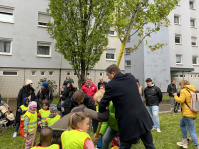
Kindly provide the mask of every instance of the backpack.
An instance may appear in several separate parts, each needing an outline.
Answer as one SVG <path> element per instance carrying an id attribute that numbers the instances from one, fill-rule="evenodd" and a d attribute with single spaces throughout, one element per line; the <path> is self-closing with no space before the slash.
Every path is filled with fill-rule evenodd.
<path id="1" fill-rule="evenodd" d="M 190 107 L 186 101 L 185 99 L 185 104 L 189 107 L 191 111 L 195 112 L 199 112 L 199 93 L 192 92 L 192 93 L 187 89 L 186 89 L 191 95 L 191 104 Z"/>

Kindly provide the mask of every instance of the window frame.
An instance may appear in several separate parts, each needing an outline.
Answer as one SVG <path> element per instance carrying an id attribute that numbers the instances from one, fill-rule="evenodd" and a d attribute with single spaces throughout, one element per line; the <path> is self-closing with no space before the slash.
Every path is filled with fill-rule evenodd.
<path id="1" fill-rule="evenodd" d="M 191 28 L 197 28 L 196 18 L 190 18 L 190 24 Z M 191 26 L 191 21 L 194 21 L 194 26 Z"/>
<path id="2" fill-rule="evenodd" d="M 198 46 L 197 37 L 193 36 L 191 36 L 191 45 L 193 47 L 197 47 Z M 192 39 L 195 38 L 195 45 L 192 44 L 192 42 L 193 44 Z"/>
<path id="3" fill-rule="evenodd" d="M 100 72 L 99 71 L 99 76 L 103 77 L 104 76 L 104 72 Z M 100 74 L 102 73 L 102 75 Z"/>
<path id="4" fill-rule="evenodd" d="M 54 72 L 55 71 L 49 71 L 49 76 L 51 76 L 53 76 Z M 50 72 L 52 72 L 52 74 L 50 75 Z"/>
<path id="5" fill-rule="evenodd" d="M 50 16 L 50 21 L 49 19 L 50 23 L 52 18 L 50 14 L 43 12 L 38 12 L 38 28 L 39 27 L 47 28 L 47 23 L 49 22 L 43 22 L 39 21 L 39 15 L 43 15 Z M 39 23 L 46 23 L 46 25 L 40 25 Z"/>
<path id="6" fill-rule="evenodd" d="M 181 58 L 181 63 L 178 63 L 176 62 L 176 65 L 180 65 L 183 64 L 183 56 L 180 54 L 176 54 L 176 60 L 177 62 L 177 56 L 180 56 Z"/>
<path id="7" fill-rule="evenodd" d="M 131 67 L 131 60 L 125 60 L 125 67 Z M 128 62 L 130 62 L 130 65 L 128 65 Z"/>
<path id="8" fill-rule="evenodd" d="M 0 41 L 10 41 L 10 52 L 8 53 L 4 52 L 0 52 L 0 55 L 12 55 L 12 41 L 13 43 L 12 39 L 8 38 L 0 38 Z"/>
<path id="9" fill-rule="evenodd" d="M 51 48 L 51 43 L 49 42 L 37 42 L 37 49 L 36 53 L 37 51 L 36 55 L 37 53 L 37 57 L 44 57 L 48 58 L 52 57 L 51 52 L 52 51 Z M 49 48 L 49 55 L 46 55 L 38 54 L 38 46 L 48 46 Z"/>
<path id="10" fill-rule="evenodd" d="M 192 65 L 198 65 L 198 56 L 192 56 Z M 196 58 L 196 64 L 193 63 L 193 58 Z"/>
<path id="11" fill-rule="evenodd" d="M 17 70 L 2 70 L 4 71 L 0 71 L 0 76 L 8 77 L 13 76 L 11 77 L 15 76 L 18 76 L 19 74 Z M 16 72 L 18 74 L 14 75 L 5 75 L 4 72 Z"/>
<path id="12" fill-rule="evenodd" d="M 195 10 L 196 9 L 195 6 L 195 0 L 189 0 L 189 7 L 191 10 Z M 191 8 L 191 4 L 190 6 L 191 1 L 193 4 L 193 8 Z"/>
<path id="13" fill-rule="evenodd" d="M 108 35 L 110 36 L 114 36 L 115 37 L 116 36 L 116 32 L 114 30 L 110 30 Z M 110 32 L 114 32 L 114 34 L 110 34 Z"/>
<path id="14" fill-rule="evenodd" d="M 1 20 L 0 18 L 0 22 L 7 23 L 15 24 L 14 23 L 14 7 L 2 6 L 0 6 L 0 13 L 8 14 L 12 14 L 12 21 Z M 2 11 L 1 11 L 1 8 L 6 10 Z M 6 9 L 9 9 L 7 12 Z"/>
<path id="15" fill-rule="evenodd" d="M 129 48 L 125 48 L 125 55 L 130 55 L 131 53 L 131 49 Z"/>
<path id="16" fill-rule="evenodd" d="M 114 48 L 107 48 L 106 52 L 106 56 L 105 54 L 106 58 L 105 56 L 106 60 L 109 61 L 116 61 L 116 49 Z M 113 54 L 114 55 L 114 59 L 107 59 L 107 53 L 108 54 Z"/>
<path id="17" fill-rule="evenodd" d="M 174 17 L 174 24 L 177 25 L 181 25 L 181 16 L 177 14 L 175 14 Z M 178 17 L 178 23 L 175 23 L 175 17 Z"/>
<path id="18" fill-rule="evenodd" d="M 36 72 L 38 71 L 31 71 L 31 76 L 32 76 L 36 76 Z M 33 75 L 33 72 L 35 72 L 35 74 Z"/>
<path id="19" fill-rule="evenodd" d="M 45 71 L 44 71 L 40 71 L 40 75 L 42 76 L 46 76 L 45 75 Z M 42 75 L 42 72 L 44 73 L 44 75 Z"/>
<path id="20" fill-rule="evenodd" d="M 182 43 L 182 38 L 181 34 L 175 34 L 175 44 L 177 45 L 181 45 Z M 176 43 L 176 37 L 180 37 L 180 43 Z"/>

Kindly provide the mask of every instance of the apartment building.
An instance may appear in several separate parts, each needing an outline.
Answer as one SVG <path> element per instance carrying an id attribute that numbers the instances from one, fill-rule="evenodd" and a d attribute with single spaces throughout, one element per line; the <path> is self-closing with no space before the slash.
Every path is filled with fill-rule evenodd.
<path id="1" fill-rule="evenodd" d="M 199 54 L 198 43 L 199 31 L 198 27 L 199 15 L 199 1 L 195 0 L 181 0 L 177 5 L 175 9 L 170 13 L 168 17 L 171 21 L 171 25 L 167 28 L 162 28 L 159 32 L 152 34 L 151 38 L 147 38 L 149 44 L 159 43 L 167 43 L 167 45 L 160 49 L 152 53 L 147 46 L 143 44 L 139 47 L 138 51 L 131 53 L 128 52 L 128 46 L 130 47 L 138 42 L 135 40 L 130 42 L 127 46 L 127 52 L 124 57 L 125 57 L 125 72 L 134 74 L 140 81 L 143 86 L 147 86 L 144 81 L 146 78 L 151 77 L 155 84 L 161 88 L 163 92 L 166 92 L 167 86 L 170 83 L 171 79 L 175 79 L 177 82 L 177 87 L 179 88 L 178 82 L 184 79 L 188 80 L 191 84 L 195 86 L 196 90 L 199 90 L 199 59 L 198 61 Z"/>
<path id="2" fill-rule="evenodd" d="M 6 0 L 1 0 L 0 3 L 0 93 L 3 98 L 16 98 L 18 93 L 20 89 L 25 83 L 25 79 L 31 79 L 33 82 L 33 87 L 38 91 L 39 87 L 37 90 L 38 83 L 41 78 L 46 78 L 50 80 L 55 80 L 58 87 L 64 82 L 66 76 L 69 76 L 74 79 L 76 87 L 78 86 L 77 81 L 77 77 L 69 62 L 65 60 L 63 56 L 59 53 L 55 51 L 54 46 L 56 41 L 50 38 L 50 35 L 48 34 L 46 25 L 48 21 L 53 21 L 50 15 L 45 12 L 48 7 L 49 0 L 36 0 L 32 1 L 28 0 L 19 0 L 21 1 L 14 0 L 10 1 Z M 116 36 L 116 32 L 111 29 L 109 36 L 109 43 L 107 47 L 107 51 L 102 54 L 100 61 L 96 64 L 94 68 L 86 74 L 91 77 L 96 85 L 100 76 L 104 77 L 105 82 L 109 80 L 104 70 L 110 65 L 116 62 L 119 52 L 121 44 L 119 40 Z M 120 66 L 121 70 L 124 71 L 124 59 L 122 59 Z"/>

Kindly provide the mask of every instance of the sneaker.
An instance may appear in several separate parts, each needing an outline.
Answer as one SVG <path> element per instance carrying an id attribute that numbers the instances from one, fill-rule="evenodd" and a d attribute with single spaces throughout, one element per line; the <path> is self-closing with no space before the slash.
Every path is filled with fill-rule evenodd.
<path id="1" fill-rule="evenodd" d="M 157 128 L 157 132 L 161 132 L 160 128 Z"/>
<path id="2" fill-rule="evenodd" d="M 153 127 L 151 130 L 155 130 L 157 129 Z"/>
<path id="3" fill-rule="evenodd" d="M 13 137 L 14 138 L 17 136 L 17 132 L 14 132 Z"/>
<path id="4" fill-rule="evenodd" d="M 182 142 L 177 142 L 177 145 L 184 148 L 188 148 L 187 138 L 184 138 Z"/>

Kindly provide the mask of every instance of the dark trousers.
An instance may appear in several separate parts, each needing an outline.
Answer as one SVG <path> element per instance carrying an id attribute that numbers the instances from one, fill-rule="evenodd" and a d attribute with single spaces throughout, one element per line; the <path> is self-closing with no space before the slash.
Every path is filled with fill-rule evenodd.
<path id="1" fill-rule="evenodd" d="M 151 132 L 152 131 L 147 131 L 146 133 L 140 136 L 140 138 L 145 146 L 146 149 L 155 149 L 155 147 L 153 143 L 153 138 Z M 135 140 L 136 139 L 131 139 L 133 140 L 125 141 L 121 141 L 120 139 L 120 149 L 131 149 L 132 144 L 134 144 Z"/>

